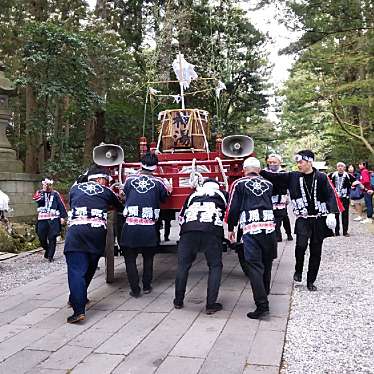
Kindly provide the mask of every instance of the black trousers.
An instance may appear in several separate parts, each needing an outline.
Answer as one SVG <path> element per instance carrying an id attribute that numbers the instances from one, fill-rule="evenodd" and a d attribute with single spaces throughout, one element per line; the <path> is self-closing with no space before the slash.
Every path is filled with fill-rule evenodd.
<path id="1" fill-rule="evenodd" d="M 326 230 L 325 218 L 297 218 L 295 226 L 296 239 L 295 256 L 296 259 L 295 272 L 302 274 L 305 255 L 309 242 L 310 253 L 307 276 L 307 282 L 312 284 L 316 280 L 320 265 L 323 240 L 324 238 L 323 234 Z"/>
<path id="2" fill-rule="evenodd" d="M 274 250 L 277 244 L 275 231 L 269 234 L 261 233 L 252 235 L 247 233 L 243 237 L 245 259 L 248 263 L 249 267 L 249 276 L 255 303 L 258 308 L 268 308 L 269 304 L 267 295 L 270 293 L 271 273 Z"/>
<path id="3" fill-rule="evenodd" d="M 53 259 L 55 253 L 56 247 L 57 236 L 59 235 L 60 229 L 60 223 L 58 218 L 53 220 L 40 220 L 37 222 L 36 231 L 41 245 L 45 251 L 44 257 L 49 259 Z"/>
<path id="4" fill-rule="evenodd" d="M 123 248 L 127 275 L 130 286 L 133 293 L 140 293 L 139 280 L 139 276 L 136 261 L 138 254 L 142 254 L 143 258 L 143 268 L 142 281 L 144 290 L 150 289 L 153 277 L 153 261 L 155 252 L 155 248 L 141 248 Z"/>
<path id="5" fill-rule="evenodd" d="M 282 239 L 282 235 L 281 230 L 282 223 L 287 236 L 291 236 L 292 234 L 290 221 L 286 209 L 277 211 L 275 209 L 274 214 L 276 236 L 277 240 L 281 240 Z"/>
<path id="6" fill-rule="evenodd" d="M 343 231 L 343 235 L 347 233 L 348 232 L 349 218 L 349 213 L 350 199 L 344 198 L 342 198 L 341 201 L 345 210 L 341 213 L 339 213 L 335 214 L 336 218 L 336 223 L 335 234 L 338 235 L 340 234 L 340 216 L 341 216 Z"/>
<path id="7" fill-rule="evenodd" d="M 195 231 L 197 232 L 188 232 L 181 235 L 178 247 L 178 266 L 175 284 L 175 299 L 179 302 L 183 302 L 185 295 L 187 282 L 189 271 L 199 251 L 204 252 L 209 270 L 207 292 L 207 305 L 215 304 L 218 296 L 222 273 L 222 238 L 210 233 Z"/>

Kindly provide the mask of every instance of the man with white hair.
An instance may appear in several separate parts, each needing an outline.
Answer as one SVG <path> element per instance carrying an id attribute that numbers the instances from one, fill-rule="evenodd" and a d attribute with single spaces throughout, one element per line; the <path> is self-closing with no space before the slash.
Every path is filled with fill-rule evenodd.
<path id="1" fill-rule="evenodd" d="M 331 180 L 341 201 L 345 211 L 336 214 L 336 222 L 335 235 L 338 236 L 340 235 L 340 215 L 342 220 L 343 236 L 349 236 L 348 230 L 349 222 L 350 191 L 352 184 L 355 180 L 354 176 L 351 175 L 345 171 L 346 165 L 342 162 L 338 162 L 336 166 L 338 169 L 334 172 L 329 174 L 329 177 Z"/>
<path id="2" fill-rule="evenodd" d="M 261 168 L 260 161 L 253 157 L 249 157 L 244 162 L 243 167 L 245 176 L 234 182 L 231 188 L 229 203 L 227 211 L 227 219 L 230 241 L 234 243 L 237 239 L 234 229 L 238 224 L 243 233 L 244 255 L 245 259 L 248 263 L 250 281 L 256 306 L 255 311 L 247 313 L 247 317 L 253 319 L 257 319 L 269 313 L 269 305 L 268 296 L 270 288 L 272 261 L 276 256 L 276 243 L 275 228 L 272 199 L 272 183 L 268 181 L 259 175 Z"/>
<path id="3" fill-rule="evenodd" d="M 67 212 L 65 206 L 59 193 L 53 190 L 53 179 L 45 178 L 42 182 L 42 189 L 37 191 L 32 198 L 38 205 L 37 209 L 38 215 L 36 230 L 40 243 L 44 250 L 44 257 L 52 263 L 56 248 L 56 240 L 61 231 L 61 227 L 67 217 Z"/>
<path id="4" fill-rule="evenodd" d="M 282 241 L 282 235 L 281 231 L 282 221 L 287 235 L 287 240 L 292 241 L 293 239 L 291 230 L 291 226 L 287 211 L 288 195 L 287 188 L 284 187 L 282 188 L 278 186 L 273 186 L 273 197 L 272 195 L 273 207 L 276 227 L 275 230 L 278 243 Z M 265 170 L 272 172 L 284 172 L 282 168 L 281 169 L 282 157 L 278 154 L 272 153 L 267 156 L 267 167 Z"/>
<path id="5" fill-rule="evenodd" d="M 178 266 L 175 284 L 175 293 L 174 306 L 177 310 L 182 308 L 185 295 L 188 276 L 189 271 L 199 251 L 204 252 L 209 269 L 207 293 L 206 314 L 212 314 L 222 309 L 222 304 L 216 302 L 218 296 L 222 271 L 222 244 L 224 237 L 223 220 L 227 202 L 226 192 L 220 190 L 219 182 L 213 179 L 204 180 L 203 187 L 198 187 L 186 200 L 179 216 L 179 220 L 181 225 L 180 240 L 178 246 Z"/>

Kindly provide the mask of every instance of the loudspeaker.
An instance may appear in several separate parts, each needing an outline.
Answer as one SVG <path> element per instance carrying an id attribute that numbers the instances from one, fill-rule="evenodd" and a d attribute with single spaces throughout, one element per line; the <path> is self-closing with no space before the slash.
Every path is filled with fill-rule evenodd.
<path id="1" fill-rule="evenodd" d="M 244 157 L 249 156 L 253 152 L 254 148 L 254 142 L 252 138 L 248 136 L 242 135 L 232 135 L 224 138 L 222 142 L 222 152 L 225 156 L 230 157 Z"/>
<path id="2" fill-rule="evenodd" d="M 124 160 L 124 151 L 120 146 L 112 144 L 103 144 L 96 146 L 93 150 L 93 160 L 97 165 L 102 166 L 110 167 L 111 166 L 115 166 L 121 164 Z"/>

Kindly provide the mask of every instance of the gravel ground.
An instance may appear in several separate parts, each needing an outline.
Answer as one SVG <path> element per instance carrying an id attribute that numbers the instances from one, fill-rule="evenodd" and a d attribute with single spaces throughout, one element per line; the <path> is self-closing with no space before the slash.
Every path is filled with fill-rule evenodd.
<path id="1" fill-rule="evenodd" d="M 374 239 L 373 228 L 351 221 L 350 226 L 351 237 L 347 238 L 342 236 L 325 240 L 323 249 L 321 266 L 316 283 L 318 292 L 309 292 L 305 286 L 306 271 L 303 275 L 303 283 L 294 287 L 290 316 L 287 329 L 286 341 L 283 356 L 282 374 L 289 373 L 305 374 L 310 373 L 374 373 L 374 295 L 373 291 L 374 279 Z"/>
<path id="2" fill-rule="evenodd" d="M 7 294 L 12 289 L 28 283 L 29 282 L 43 277 L 55 271 L 65 269 L 66 265 L 64 256 L 63 255 L 63 245 L 58 243 L 54 259 L 55 261 L 51 263 L 44 259 L 44 251 L 42 251 L 31 254 L 26 253 L 10 259 L 0 262 L 0 296 Z"/>

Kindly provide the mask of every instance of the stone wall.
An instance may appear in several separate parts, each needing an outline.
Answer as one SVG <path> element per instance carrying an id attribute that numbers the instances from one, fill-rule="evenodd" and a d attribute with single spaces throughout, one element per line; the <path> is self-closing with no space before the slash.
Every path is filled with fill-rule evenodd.
<path id="1" fill-rule="evenodd" d="M 37 174 L 20 173 L 0 172 L 0 189 L 9 196 L 10 202 L 10 207 L 14 210 L 6 215 L 10 218 L 12 218 L 12 221 L 30 221 L 36 219 L 36 204 L 33 202 L 32 197 L 35 191 L 40 188 L 41 176 Z"/>

